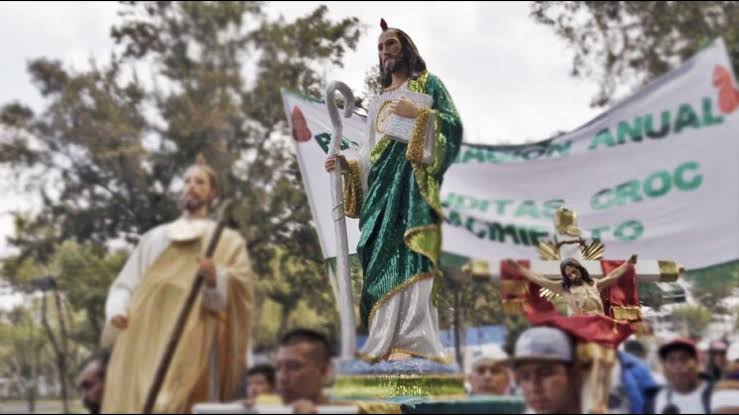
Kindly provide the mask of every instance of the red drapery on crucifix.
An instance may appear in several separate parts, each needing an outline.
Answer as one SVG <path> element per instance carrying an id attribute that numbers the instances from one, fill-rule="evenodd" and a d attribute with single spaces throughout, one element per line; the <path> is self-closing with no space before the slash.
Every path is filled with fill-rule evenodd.
<path id="1" fill-rule="evenodd" d="M 581 342 L 593 342 L 609 348 L 614 349 L 633 332 L 630 321 L 640 321 L 639 302 L 637 289 L 636 274 L 632 267 L 614 285 L 602 291 L 601 298 L 607 315 L 585 315 L 563 316 L 555 309 L 552 303 L 539 295 L 539 286 L 527 280 L 506 263 L 501 262 L 501 292 L 506 312 L 521 312 L 534 325 L 548 325 L 557 327 L 567 332 Z M 604 276 L 620 265 L 625 261 L 610 261 L 602 260 L 601 264 Z M 523 267 L 530 268 L 530 261 L 518 261 Z"/>

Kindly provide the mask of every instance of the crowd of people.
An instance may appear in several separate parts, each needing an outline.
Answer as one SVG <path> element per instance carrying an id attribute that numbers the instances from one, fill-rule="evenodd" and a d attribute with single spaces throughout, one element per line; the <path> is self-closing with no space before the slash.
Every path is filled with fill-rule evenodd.
<path id="1" fill-rule="evenodd" d="M 739 342 L 713 341 L 707 350 L 701 350 L 693 339 L 679 337 L 660 345 L 656 351 L 659 363 L 653 370 L 648 363 L 649 349 L 643 342 L 635 339 L 628 340 L 617 353 L 619 370 L 614 371 L 609 409 L 610 413 L 676 414 L 683 413 L 739 413 Z M 540 326 L 527 329 L 518 336 L 511 354 L 496 345 L 468 352 L 465 357 L 465 376 L 467 392 L 470 396 L 518 396 L 526 403 L 526 413 L 582 413 L 582 370 L 573 341 L 565 332 L 553 327 Z M 287 405 L 296 413 L 315 413 L 317 406 L 334 404 L 327 392 L 332 374 L 331 345 L 325 336 L 313 330 L 296 329 L 283 336 L 274 355 L 273 364 L 259 364 L 246 369 L 238 396 L 246 412 L 264 403 Z M 104 351 L 93 355 L 82 364 L 77 384 L 84 406 L 93 414 L 100 413 L 107 364 L 110 354 Z"/>

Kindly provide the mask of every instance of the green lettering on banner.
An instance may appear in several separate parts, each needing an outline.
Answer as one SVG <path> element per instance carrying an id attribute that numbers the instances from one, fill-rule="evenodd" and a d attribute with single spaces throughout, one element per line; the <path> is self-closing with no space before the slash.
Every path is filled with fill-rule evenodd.
<path id="1" fill-rule="evenodd" d="M 660 139 L 665 137 L 670 133 L 672 114 L 668 109 L 660 113 L 660 130 L 655 129 L 656 119 L 656 114 L 649 113 L 644 115 L 635 117 L 632 122 L 620 121 L 615 128 L 616 134 L 615 138 L 610 128 L 605 128 L 599 131 L 593 138 L 588 148 L 592 150 L 602 147 L 611 147 L 629 142 L 642 142 L 644 136 L 654 139 Z M 698 129 L 702 127 L 717 125 L 723 123 L 724 117 L 715 113 L 714 106 L 714 99 L 705 96 L 701 101 L 701 112 L 700 117 L 690 103 L 683 103 L 678 108 L 673 131 L 678 134 L 687 128 Z"/>
<path id="2" fill-rule="evenodd" d="M 327 133 L 320 133 L 322 134 L 315 135 L 314 138 L 325 153 L 328 154 L 329 145 L 330 145 L 331 136 Z"/>
<path id="3" fill-rule="evenodd" d="M 647 136 L 653 139 L 659 139 L 664 137 L 670 132 L 671 114 L 669 111 L 663 111 L 661 114 L 661 126 L 659 131 L 655 131 L 653 125 L 653 115 L 651 114 L 646 115 L 645 122 L 645 132 Z"/>
<path id="4" fill-rule="evenodd" d="M 449 224 L 456 227 L 461 227 L 462 225 L 461 218 L 459 212 L 449 209 L 451 210 L 447 210 L 446 219 Z"/>
<path id="5" fill-rule="evenodd" d="M 463 157 L 462 162 L 465 163 L 473 159 L 479 162 L 485 162 L 485 155 L 483 150 L 479 148 L 467 147 Z"/>
<path id="6" fill-rule="evenodd" d="M 702 101 L 703 117 L 703 126 L 710 126 L 719 124 L 723 123 L 724 119 L 723 116 L 713 116 L 713 99 L 709 97 L 704 97 Z"/>
<path id="7" fill-rule="evenodd" d="M 685 176 L 685 172 L 691 170 L 698 170 L 700 167 L 699 163 L 694 161 L 690 161 L 682 164 L 675 170 L 674 180 L 676 187 L 684 191 L 690 191 L 695 189 L 699 187 L 702 183 L 703 179 L 703 175 L 698 173 L 693 176 L 692 179 L 687 180 Z"/>
<path id="8" fill-rule="evenodd" d="M 473 201 L 473 204 L 472 209 L 474 209 L 478 210 L 482 212 L 487 212 L 489 205 L 489 201 L 485 199 L 477 199 Z"/>
<path id="9" fill-rule="evenodd" d="M 539 240 L 542 238 L 548 238 L 549 236 L 549 232 L 538 228 L 533 228 L 529 230 L 529 241 L 531 246 L 536 246 L 539 244 Z"/>
<path id="10" fill-rule="evenodd" d="M 566 156 L 570 154 L 571 147 L 572 145 L 572 141 L 567 141 L 563 143 L 556 142 L 558 143 L 553 143 L 548 147 L 547 151 L 547 155 L 550 156 L 554 155 L 555 152 L 559 154 L 559 156 Z"/>
<path id="11" fill-rule="evenodd" d="M 523 159 L 527 160 L 538 159 L 546 153 L 546 149 L 540 146 L 533 147 L 529 147 L 522 150 L 520 154 Z"/>
<path id="12" fill-rule="evenodd" d="M 526 200 L 519 205 L 514 214 L 515 217 L 519 218 L 523 216 L 527 216 L 533 219 L 539 219 L 539 214 L 535 202 L 531 200 Z"/>
<path id="13" fill-rule="evenodd" d="M 697 115 L 693 109 L 688 103 L 682 104 L 679 108 L 676 122 L 675 127 L 675 133 L 679 133 L 685 128 L 689 127 L 698 129 L 700 126 L 700 122 Z"/>
<path id="14" fill-rule="evenodd" d="M 604 210 L 616 206 L 623 206 L 627 204 L 641 202 L 645 197 L 654 198 L 665 196 L 674 188 L 684 191 L 690 191 L 700 187 L 703 181 L 703 175 L 698 172 L 700 165 L 694 161 L 689 161 L 679 165 L 673 172 L 666 170 L 661 170 L 651 174 L 641 182 L 635 179 L 619 184 L 613 188 L 601 189 L 591 197 L 590 205 L 593 210 Z"/>
<path id="15" fill-rule="evenodd" d="M 543 203 L 544 207 L 542 213 L 542 217 L 553 218 L 554 212 L 565 204 L 564 199 L 554 199 L 552 200 L 548 200 Z"/>
<path id="16" fill-rule="evenodd" d="M 314 138 L 324 152 L 324 153 L 328 154 L 330 144 L 331 140 L 331 135 L 327 133 L 321 133 L 314 136 Z M 341 141 L 340 146 L 340 150 L 346 150 L 352 147 L 356 149 L 360 146 L 356 143 L 344 137 Z"/>
<path id="17" fill-rule="evenodd" d="M 445 198 L 442 204 L 445 208 L 448 208 L 464 210 L 478 210 L 484 212 L 488 210 L 490 202 L 485 199 L 478 199 L 470 196 L 466 196 L 453 193 L 449 193 Z"/>
<path id="18" fill-rule="evenodd" d="M 639 194 L 639 181 L 635 180 L 632 180 L 627 182 L 620 184 L 616 187 L 616 198 L 615 203 L 620 206 L 624 206 L 630 200 L 634 202 L 638 202 L 642 200 L 642 198 Z"/>
<path id="19" fill-rule="evenodd" d="M 610 147 L 614 146 L 616 143 L 610 130 L 607 128 L 598 132 L 592 141 L 588 149 L 591 150 L 596 149 L 598 146 L 603 145 Z"/>
<path id="20" fill-rule="evenodd" d="M 626 137 L 629 137 L 631 141 L 636 142 L 642 141 L 642 117 L 636 117 L 634 121 L 633 126 L 625 121 L 619 122 L 617 130 L 617 140 L 618 144 L 624 144 Z"/>
<path id="21" fill-rule="evenodd" d="M 644 183 L 644 192 L 646 196 L 654 198 L 662 196 L 666 194 L 670 191 L 671 185 L 671 179 L 669 173 L 665 171 L 660 171 L 653 174 L 646 179 Z M 660 184 L 655 183 L 656 178 Z"/>
<path id="22" fill-rule="evenodd" d="M 603 201 L 603 197 L 611 194 L 613 190 L 609 189 L 602 189 L 593 195 L 591 199 L 591 207 L 595 210 L 603 210 L 609 208 L 612 202 L 612 199 L 607 201 Z"/>
<path id="23" fill-rule="evenodd" d="M 463 227 L 480 239 L 503 243 L 512 243 L 516 245 L 532 246 L 537 245 L 540 239 L 548 237 L 549 232 L 536 227 L 532 228 L 519 227 L 514 224 L 503 224 L 495 221 L 491 222 L 480 221 L 471 216 L 465 217 L 459 212 L 448 208 L 445 220 L 449 225 L 457 227 Z"/>
<path id="24" fill-rule="evenodd" d="M 513 240 L 514 244 L 519 245 L 519 240 L 515 225 L 510 224 L 504 226 L 497 222 L 489 223 L 490 233 L 490 239 L 496 241 L 503 243 L 506 239 L 506 235 L 510 236 Z"/>
<path id="25" fill-rule="evenodd" d="M 505 207 L 508 205 L 512 204 L 514 202 L 511 200 L 494 200 L 494 202 L 496 206 L 496 213 L 499 215 L 504 215 L 505 213 Z"/>
<path id="26" fill-rule="evenodd" d="M 471 232 L 481 239 L 485 239 L 487 235 L 487 230 L 484 224 L 479 224 L 475 218 L 471 216 L 467 218 L 465 227 Z"/>
<path id="27" fill-rule="evenodd" d="M 591 234 L 591 238 L 594 239 L 602 240 L 602 233 L 610 229 L 610 226 L 602 226 L 604 227 L 600 227 L 590 230 Z"/>
<path id="28" fill-rule="evenodd" d="M 453 193 L 448 193 L 450 194 L 447 194 L 442 202 L 442 206 L 447 209 L 451 208 L 456 209 L 460 208 L 459 207 L 457 201 L 457 195 Z"/>
<path id="29" fill-rule="evenodd" d="M 615 229 L 614 234 L 615 238 L 625 242 L 633 241 L 637 239 L 642 235 L 644 231 L 644 227 L 642 223 L 636 220 L 632 220 L 624 223 L 620 225 Z"/>

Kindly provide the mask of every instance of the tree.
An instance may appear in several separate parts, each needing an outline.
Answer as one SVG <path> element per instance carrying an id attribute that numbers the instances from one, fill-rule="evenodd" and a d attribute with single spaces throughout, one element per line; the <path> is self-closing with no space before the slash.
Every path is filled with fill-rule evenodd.
<path id="1" fill-rule="evenodd" d="M 74 324 L 70 330 L 70 338 L 91 352 L 96 349 L 105 323 L 105 303 L 109 288 L 113 281 L 124 265 L 128 255 L 124 253 L 105 253 L 90 244 L 78 244 L 71 241 L 67 241 L 56 249 L 53 259 L 53 264 L 58 276 L 59 289 L 65 293 L 65 297 L 74 312 L 79 312 L 83 313 L 85 324 Z"/>
<path id="2" fill-rule="evenodd" d="M 731 295 L 735 288 L 739 288 L 739 261 L 721 265 L 688 272 L 686 277 L 691 284 L 691 291 L 696 299 L 713 313 L 720 314 L 730 314 L 731 310 L 727 309 L 723 304 L 723 300 Z"/>
<path id="3" fill-rule="evenodd" d="M 220 173 L 221 195 L 237 200 L 234 221 L 247 241 L 253 267 L 262 281 L 274 280 L 272 259 L 281 258 L 281 271 L 301 263 L 305 272 L 292 275 L 306 286 L 323 289 L 327 286 L 322 267 L 314 266 L 322 260 L 297 164 L 291 154 L 280 96 L 280 87 L 315 96 L 323 88 L 317 65 L 321 63 L 340 65 L 346 50 L 355 48 L 360 34 L 358 18 L 330 21 L 325 5 L 294 21 L 269 20 L 261 2 L 121 2 L 121 21 L 110 30 L 116 45 L 109 64 L 93 63 L 87 71 L 71 71 L 51 58 L 34 59 L 27 68 L 47 103 L 45 110 L 37 115 L 24 103 L 12 102 L 0 108 L 1 160 L 33 184 L 44 202 L 39 216 L 24 219 L 24 232 L 10 242 L 21 250 L 18 263 L 29 257 L 41 264 L 49 264 L 54 254 L 53 247 L 68 239 L 89 244 L 88 253 L 104 254 L 110 241 L 136 242 L 141 233 L 178 215 L 177 192 L 181 174 L 200 152 Z M 111 265 L 93 264 L 103 269 L 97 283 L 105 285 Z M 151 84 L 140 81 L 140 68 L 151 68 Z M 90 311 L 100 307 L 99 298 L 91 299 Z M 43 228 L 43 235 L 32 232 Z"/>
<path id="4" fill-rule="evenodd" d="M 534 1 L 531 7 L 531 15 L 537 22 L 551 27 L 574 51 L 572 66 L 572 75 L 597 81 L 599 91 L 590 103 L 594 106 L 604 106 L 613 102 L 620 86 L 639 87 L 691 56 L 714 39 L 721 36 L 727 45 L 735 72 L 739 69 L 739 3 L 735 1 L 685 1 L 681 2 L 647 1 L 642 2 L 632 1 Z"/>
<path id="5" fill-rule="evenodd" d="M 19 393 L 28 401 L 29 412 L 34 412 L 38 391 L 37 379 L 42 372 L 49 373 L 53 370 L 53 359 L 46 338 L 38 322 L 34 321 L 34 309 L 15 308 L 8 316 L 9 324 L 0 324 L 0 336 L 3 340 L 0 352 L 0 373 L 14 380 L 20 389 Z"/>
<path id="6" fill-rule="evenodd" d="M 707 327 L 711 320 L 712 314 L 707 308 L 700 305 L 684 305 L 674 309 L 672 314 L 678 330 L 688 331 L 684 334 L 694 339 L 701 339 L 703 336 Z"/>

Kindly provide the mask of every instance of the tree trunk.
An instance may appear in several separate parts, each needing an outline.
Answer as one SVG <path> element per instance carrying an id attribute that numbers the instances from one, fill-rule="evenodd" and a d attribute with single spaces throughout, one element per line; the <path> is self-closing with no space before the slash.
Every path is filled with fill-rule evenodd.
<path id="1" fill-rule="evenodd" d="M 61 334 L 60 333 L 61 352 L 58 356 L 59 377 L 61 382 L 61 393 L 64 413 L 66 414 L 70 413 L 69 408 L 67 386 L 67 369 L 66 365 L 68 353 L 67 335 L 60 295 L 58 291 L 55 291 L 54 294 Z"/>
<path id="2" fill-rule="evenodd" d="M 282 303 L 282 311 L 278 328 L 277 335 L 281 336 L 285 334 L 287 330 L 289 316 L 291 311 L 294 307 L 293 302 L 289 301 L 285 301 L 287 302 Z"/>
<path id="3" fill-rule="evenodd" d="M 64 348 L 66 350 L 64 339 L 62 339 L 61 344 L 57 340 L 52 330 L 48 320 L 47 311 L 47 297 L 44 291 L 42 301 L 42 324 L 46 330 L 47 336 L 51 343 L 56 356 L 56 360 L 62 396 L 64 413 L 69 413 L 66 391 L 66 369 Z M 60 312 L 60 302 L 57 301 L 57 308 Z"/>
<path id="4" fill-rule="evenodd" d="M 28 405 L 28 409 L 29 413 L 35 413 L 36 389 L 37 387 L 35 379 L 32 379 L 30 385 L 26 387 L 26 396 Z"/>

